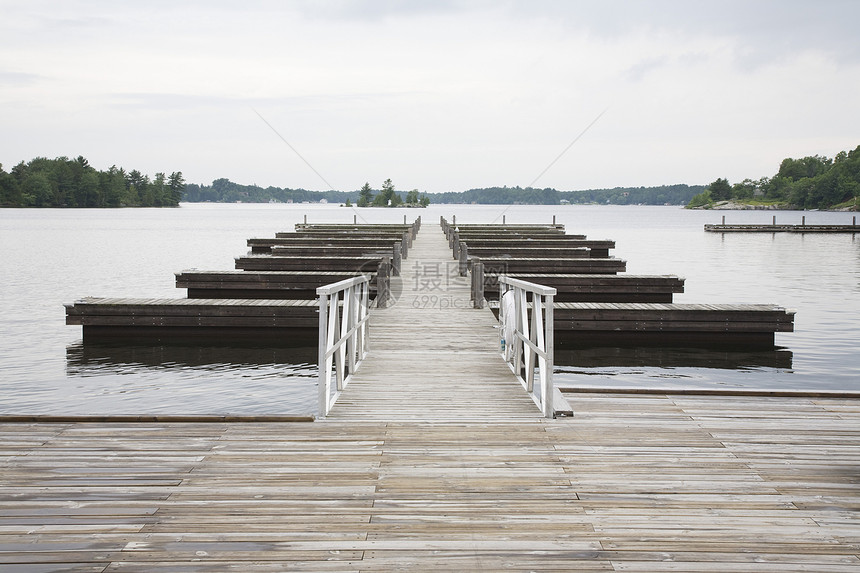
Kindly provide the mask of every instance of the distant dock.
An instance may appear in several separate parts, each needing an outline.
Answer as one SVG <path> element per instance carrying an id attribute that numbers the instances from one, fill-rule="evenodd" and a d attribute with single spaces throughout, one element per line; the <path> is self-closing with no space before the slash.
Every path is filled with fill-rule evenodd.
<path id="1" fill-rule="evenodd" d="M 852 224 L 847 224 L 835 225 L 831 224 L 823 225 L 806 225 L 806 216 L 803 216 L 801 224 L 778 224 L 774 215 L 771 224 L 727 224 L 723 215 L 721 224 L 704 224 L 704 230 L 708 232 L 730 233 L 739 232 L 748 232 L 771 233 L 783 232 L 798 233 L 856 233 L 860 232 L 860 226 L 857 225 L 856 216 L 852 217 Z"/>

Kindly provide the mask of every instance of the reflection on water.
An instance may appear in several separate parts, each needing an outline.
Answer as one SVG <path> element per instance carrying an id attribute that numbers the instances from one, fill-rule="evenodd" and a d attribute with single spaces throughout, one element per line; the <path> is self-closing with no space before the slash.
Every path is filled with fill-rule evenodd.
<path id="1" fill-rule="evenodd" d="M 93 376 L 114 373 L 124 374 L 149 368 L 160 369 L 190 369 L 205 372 L 225 371 L 230 369 L 241 370 L 251 366 L 316 370 L 317 347 L 273 348 L 224 346 L 165 345 L 155 346 L 77 343 L 66 347 L 67 375 L 72 376 Z"/>
<path id="2" fill-rule="evenodd" d="M 191 414 L 315 414 L 317 406 L 317 347 L 283 348 L 268 348 L 225 346 L 163 346 L 87 344 L 77 343 L 66 347 L 66 392 L 75 396 L 75 400 L 63 402 L 58 409 L 57 404 L 44 412 L 73 414 L 118 413 L 148 414 L 181 412 Z M 21 402 L 16 405 L 12 397 L 12 403 L 6 406 L 7 410 L 34 412 L 34 405 Z"/>

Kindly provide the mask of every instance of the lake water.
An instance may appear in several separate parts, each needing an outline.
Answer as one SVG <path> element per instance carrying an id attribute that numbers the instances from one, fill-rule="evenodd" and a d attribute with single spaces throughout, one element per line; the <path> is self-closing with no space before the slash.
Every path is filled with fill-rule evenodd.
<path id="1" fill-rule="evenodd" d="M 718 223 L 724 214 L 730 223 L 767 222 L 801 223 L 851 223 L 852 213 L 686 211 L 677 207 L 590 206 L 522 206 L 434 205 L 424 210 L 347 209 L 332 205 L 254 205 L 184 204 L 178 209 L 72 210 L 0 210 L 0 272 L 3 304 L 0 308 L 0 413 L 33 414 L 58 413 L 304 414 L 316 410 L 316 349 L 99 346 L 81 344 L 81 327 L 66 326 L 63 305 L 85 296 L 183 297 L 174 284 L 174 272 L 192 268 L 207 270 L 233 270 L 233 258 L 247 253 L 246 238 L 273 236 L 307 217 L 309 222 L 351 222 L 356 212 L 362 222 L 395 223 L 421 214 L 425 223 L 421 233 L 438 232 L 439 215 L 465 222 L 551 223 L 553 216 L 572 233 L 616 240 L 614 255 L 627 260 L 629 274 L 676 274 L 686 278 L 686 292 L 675 297 L 677 302 L 774 303 L 797 310 L 795 332 L 777 334 L 778 350 L 754 353 L 605 348 L 558 353 L 556 381 L 562 386 L 835 390 L 860 391 L 860 235 L 746 234 L 722 235 L 703 232 L 704 223 Z"/>

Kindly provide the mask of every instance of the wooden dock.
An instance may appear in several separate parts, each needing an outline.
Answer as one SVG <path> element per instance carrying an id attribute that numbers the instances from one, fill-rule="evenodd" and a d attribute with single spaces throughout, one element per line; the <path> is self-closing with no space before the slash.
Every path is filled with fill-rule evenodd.
<path id="1" fill-rule="evenodd" d="M 146 572 L 173 571 L 586 571 L 853 572 L 860 568 L 860 402 L 834 399 L 635 396 L 605 394 L 576 396 L 576 418 L 503 420 L 489 401 L 472 401 L 472 407 L 488 414 L 487 420 L 437 421 L 433 413 L 416 406 L 412 420 L 387 421 L 364 421 L 352 416 L 315 423 L 0 423 L 3 462 L 0 478 L 0 571 Z"/>
<path id="2" fill-rule="evenodd" d="M 860 233 L 860 226 L 857 225 L 856 216 L 852 217 L 852 224 L 806 224 L 806 217 L 802 216 L 802 224 L 777 224 L 777 217 L 773 216 L 771 224 L 727 224 L 723 215 L 721 224 L 704 224 L 704 230 L 708 232 L 731 233 L 780 233 L 784 232 L 795 233 Z"/>
<path id="3" fill-rule="evenodd" d="M 860 565 L 860 401 L 834 399 L 588 394 L 574 397 L 575 417 L 545 420 L 497 354 L 498 339 L 489 309 L 471 309 L 467 282 L 447 272 L 450 258 L 443 235 L 428 228 L 414 244 L 394 307 L 372 313 L 371 351 L 327 419 L 313 423 L 262 422 L 258 419 L 210 421 L 69 420 L 0 422 L 0 571 L 156 572 L 161 571 L 676 571 L 857 571 Z"/>
<path id="4" fill-rule="evenodd" d="M 674 293 L 683 293 L 685 279 L 674 275 L 588 274 L 518 273 L 515 278 L 555 288 L 558 292 L 554 300 L 558 302 L 648 302 L 653 303 L 664 302 L 669 303 L 673 301 Z M 498 300 L 499 294 L 498 274 L 484 273 L 484 294 L 487 299 Z"/>
<path id="5" fill-rule="evenodd" d="M 657 343 L 692 347 L 696 346 L 715 347 L 735 346 L 750 349 L 774 347 L 774 332 L 793 332 L 795 311 L 771 304 L 709 304 L 561 302 L 555 305 L 555 330 L 565 335 L 568 342 L 594 344 L 600 339 L 629 344 L 646 345 Z"/>

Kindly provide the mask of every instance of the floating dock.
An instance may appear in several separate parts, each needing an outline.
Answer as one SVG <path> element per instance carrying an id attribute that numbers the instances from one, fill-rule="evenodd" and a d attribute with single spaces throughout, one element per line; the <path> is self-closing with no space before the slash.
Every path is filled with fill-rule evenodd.
<path id="1" fill-rule="evenodd" d="M 860 233 L 860 228 L 857 224 L 856 217 L 852 217 L 852 224 L 828 224 L 824 225 L 818 224 L 807 225 L 803 215 L 801 224 L 777 224 L 777 219 L 774 215 L 771 224 L 726 224 L 724 216 L 721 224 L 705 224 L 704 229 L 708 232 L 731 233 L 749 232 L 758 233 L 780 233 L 784 232 L 793 233 Z"/>

